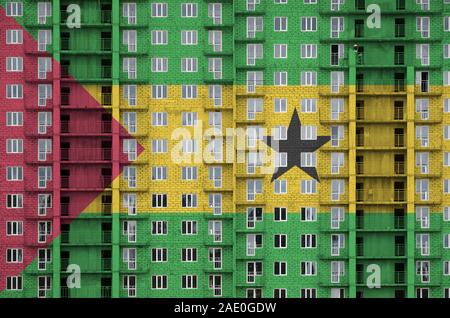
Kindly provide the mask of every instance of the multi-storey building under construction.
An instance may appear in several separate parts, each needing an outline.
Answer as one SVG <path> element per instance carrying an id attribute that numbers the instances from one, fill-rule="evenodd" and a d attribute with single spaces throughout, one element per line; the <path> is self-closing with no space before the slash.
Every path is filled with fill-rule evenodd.
<path id="1" fill-rule="evenodd" d="M 450 297 L 450 0 L 378 0 L 375 4 L 362 0 L 0 0 L 0 296 L 4 297 L 287 297 L 292 298 L 335 297 Z"/>

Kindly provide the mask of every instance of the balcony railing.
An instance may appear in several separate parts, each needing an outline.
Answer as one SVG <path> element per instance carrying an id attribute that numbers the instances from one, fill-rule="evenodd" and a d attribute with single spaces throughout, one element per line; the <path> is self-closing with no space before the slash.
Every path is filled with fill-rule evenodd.
<path id="1" fill-rule="evenodd" d="M 364 215 L 356 215 L 356 228 L 359 229 L 373 230 L 376 231 L 386 229 L 404 229 L 405 225 L 404 216 L 394 215 L 390 215 L 392 216 L 387 215 L 382 218 L 376 215 L 368 214 Z"/>
<path id="2" fill-rule="evenodd" d="M 406 193 L 404 189 L 395 189 L 391 192 L 386 191 L 386 189 L 356 189 L 356 201 L 359 202 L 375 203 L 380 202 L 392 202 L 390 203 L 399 202 L 404 202 L 406 197 Z"/>
<path id="3" fill-rule="evenodd" d="M 403 256 L 407 255 L 405 253 L 405 245 L 403 244 L 395 244 L 395 256 Z"/>
<path id="4" fill-rule="evenodd" d="M 99 182 L 95 182 L 95 181 L 96 180 L 91 178 L 89 183 L 83 184 L 72 184 L 72 182 L 70 176 L 61 176 L 61 188 L 64 189 L 87 189 L 94 188 L 103 189 L 108 188 L 111 186 L 112 178 L 111 176 L 101 176 Z"/>
<path id="5" fill-rule="evenodd" d="M 364 174 L 364 163 L 360 162 L 357 162 L 356 165 L 356 174 Z"/>
<path id="6" fill-rule="evenodd" d="M 111 106 L 112 104 L 112 94 L 110 93 L 102 93 L 101 97 L 101 101 L 103 106 Z"/>
<path id="7" fill-rule="evenodd" d="M 93 244 L 110 244 L 112 241 L 112 232 L 108 230 L 102 230 L 99 237 L 99 233 L 95 231 L 87 232 L 89 231 L 75 231 L 72 233 L 69 231 L 61 231 L 61 244 L 84 244 L 88 245 Z M 104 264 L 101 265 L 107 265 L 106 263 Z"/>
<path id="8" fill-rule="evenodd" d="M 404 134 L 395 134 L 394 137 L 394 143 L 395 147 L 404 147 L 405 145 L 405 141 Z"/>
<path id="9" fill-rule="evenodd" d="M 364 145 L 364 135 L 362 134 L 356 134 L 356 146 L 359 147 L 363 147 Z"/>
<path id="10" fill-rule="evenodd" d="M 359 120 L 364 120 L 365 118 L 365 109 L 362 107 L 356 107 L 356 119 Z"/>
<path id="11" fill-rule="evenodd" d="M 395 65 L 404 65 L 404 53 L 402 52 L 395 52 L 394 61 Z"/>
<path id="12" fill-rule="evenodd" d="M 108 286 L 101 286 L 101 298 L 111 298 L 112 292 L 112 287 Z"/>
<path id="13" fill-rule="evenodd" d="M 395 27 L 395 37 L 398 38 L 405 37 L 405 24 L 396 24 Z"/>
<path id="14" fill-rule="evenodd" d="M 112 213 L 112 205 L 109 203 L 102 203 L 101 207 L 101 211 L 100 211 L 102 216 L 110 216 Z M 61 203 L 61 215 L 64 216 L 70 216 L 71 208 L 70 203 Z"/>
<path id="15" fill-rule="evenodd" d="M 356 256 L 363 256 L 364 254 L 364 244 L 356 244 Z"/>
<path id="16" fill-rule="evenodd" d="M 61 148 L 61 161 L 111 161 L 112 157 L 112 149 L 108 148 Z"/>
<path id="17" fill-rule="evenodd" d="M 394 274 L 394 280 L 395 284 L 404 284 L 405 282 L 405 272 L 396 271 Z"/>
<path id="18" fill-rule="evenodd" d="M 61 123 L 61 133 L 99 133 L 106 134 L 112 132 L 112 125 L 111 121 L 104 121 L 106 120 L 92 122 L 90 121 L 72 121 L 63 120 Z"/>
<path id="19" fill-rule="evenodd" d="M 394 110 L 394 120 L 403 120 L 404 118 L 404 108 L 402 107 L 395 107 Z"/>
<path id="20" fill-rule="evenodd" d="M 405 86 L 405 80 L 403 79 L 395 79 L 394 82 L 394 92 L 404 92 L 406 91 Z"/>
<path id="21" fill-rule="evenodd" d="M 405 174 L 405 163 L 403 162 L 394 162 L 394 168 L 395 174 Z"/>
<path id="22" fill-rule="evenodd" d="M 397 229 L 405 229 L 405 218 L 406 217 L 397 215 L 398 216 L 394 216 L 394 228 Z"/>
<path id="23" fill-rule="evenodd" d="M 101 41 L 101 50 L 104 51 L 111 51 L 112 45 L 112 40 L 109 38 L 102 38 Z"/>
<path id="24" fill-rule="evenodd" d="M 111 10 L 102 10 L 101 13 L 101 23 L 106 24 L 110 24 L 112 20 L 111 17 Z"/>
<path id="25" fill-rule="evenodd" d="M 101 261 L 101 270 L 104 271 L 111 271 L 112 265 L 112 260 L 109 258 L 102 258 Z"/>

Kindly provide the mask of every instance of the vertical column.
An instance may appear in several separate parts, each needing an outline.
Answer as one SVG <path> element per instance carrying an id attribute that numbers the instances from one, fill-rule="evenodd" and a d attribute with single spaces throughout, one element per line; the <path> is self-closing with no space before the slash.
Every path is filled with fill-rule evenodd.
<path id="1" fill-rule="evenodd" d="M 60 237 L 61 221 L 60 217 L 61 213 L 60 198 L 60 107 L 61 103 L 60 94 L 60 15 L 60 0 L 54 0 L 52 4 L 53 27 L 52 36 L 53 60 L 53 74 L 52 93 L 53 111 L 52 115 L 53 127 L 53 209 L 53 231 L 55 238 L 52 244 L 52 265 L 53 269 L 52 286 L 53 298 L 60 298 L 60 274 L 61 270 L 60 255 Z"/>
<path id="2" fill-rule="evenodd" d="M 114 123 L 112 131 L 112 174 L 115 178 L 112 182 L 112 298 L 118 298 L 120 289 L 120 276 L 119 272 L 120 268 L 120 248 L 119 244 L 120 238 L 120 192 L 119 188 L 120 184 L 120 177 L 119 179 L 120 167 L 119 159 L 120 149 L 119 126 Z M 113 121 L 120 121 L 120 116 L 119 105 L 120 101 L 119 88 L 120 66 L 119 54 L 120 44 L 119 24 L 120 14 L 120 5 L 119 0 L 112 0 L 112 118 Z"/>
<path id="3" fill-rule="evenodd" d="M 234 135 L 233 140 L 233 151 L 234 155 L 233 170 L 233 186 L 232 184 L 233 192 L 233 250 L 232 254 L 233 260 L 233 276 L 232 278 L 233 282 L 232 286 L 233 290 L 232 293 L 232 297 L 237 297 L 237 250 L 236 246 L 237 246 L 236 224 L 238 213 L 236 206 L 236 189 L 237 185 L 236 178 L 237 171 L 236 156 L 236 138 Z M 232 103 L 233 108 L 232 113 L 232 118 L 233 122 L 232 124 L 233 132 L 236 133 L 236 103 L 237 105 L 236 87 L 237 83 L 236 78 L 235 54 L 233 53 L 233 86 L 232 91 L 233 97 Z M 233 27 L 232 32 L 232 43 L 233 47 L 231 52 L 235 52 L 235 34 L 236 30 L 234 26 L 235 24 L 235 8 L 236 4 L 234 0 L 233 0 L 232 9 L 232 23 Z"/>
<path id="4" fill-rule="evenodd" d="M 415 220 L 414 216 L 415 210 L 414 202 L 415 198 L 415 179 L 414 175 L 415 167 L 415 151 L 414 147 L 415 143 L 415 130 L 414 117 L 415 113 L 414 96 L 414 67 L 407 67 L 407 105 L 406 109 L 407 129 L 406 133 L 407 143 L 407 225 L 407 298 L 415 298 L 414 286 L 415 274 L 415 262 L 414 258 L 415 248 L 415 237 L 414 232 Z"/>
<path id="5" fill-rule="evenodd" d="M 348 137 L 349 139 L 349 156 L 348 160 L 349 164 L 349 208 L 348 212 L 349 224 L 348 236 L 349 252 L 349 298 L 356 298 L 356 234 L 355 230 L 356 226 L 356 173 L 355 169 L 356 155 L 356 53 L 350 49 L 349 56 L 349 99 L 348 103 L 349 125 Z"/>

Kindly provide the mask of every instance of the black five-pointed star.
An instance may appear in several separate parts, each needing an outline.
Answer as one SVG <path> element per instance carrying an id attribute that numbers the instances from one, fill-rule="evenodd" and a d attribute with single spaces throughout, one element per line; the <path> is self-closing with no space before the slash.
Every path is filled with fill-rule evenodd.
<path id="1" fill-rule="evenodd" d="M 317 136 L 317 140 L 301 140 L 301 123 L 296 109 L 295 109 L 290 122 L 287 132 L 287 139 L 285 140 L 274 141 L 273 136 L 267 136 L 263 139 L 265 143 L 279 153 L 287 153 L 287 166 L 277 168 L 272 176 L 271 182 L 278 178 L 295 166 L 296 166 L 313 178 L 319 181 L 319 178 L 315 167 L 301 167 L 301 153 L 307 153 L 314 152 L 330 140 L 330 136 Z"/>

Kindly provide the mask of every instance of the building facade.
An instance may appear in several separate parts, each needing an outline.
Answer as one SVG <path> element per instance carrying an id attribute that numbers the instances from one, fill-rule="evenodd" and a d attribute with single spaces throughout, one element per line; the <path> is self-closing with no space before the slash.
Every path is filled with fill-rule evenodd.
<path id="1" fill-rule="evenodd" d="M 0 297 L 287 297 L 292 298 L 333 297 L 450 297 L 450 0 L 379 0 L 374 7 L 369 0 L 211 0 L 193 1 L 97 0 L 1 0 L 0 16 L 0 156 Z M 288 144 L 285 152 L 267 144 L 267 136 L 272 136 L 272 144 Z"/>

